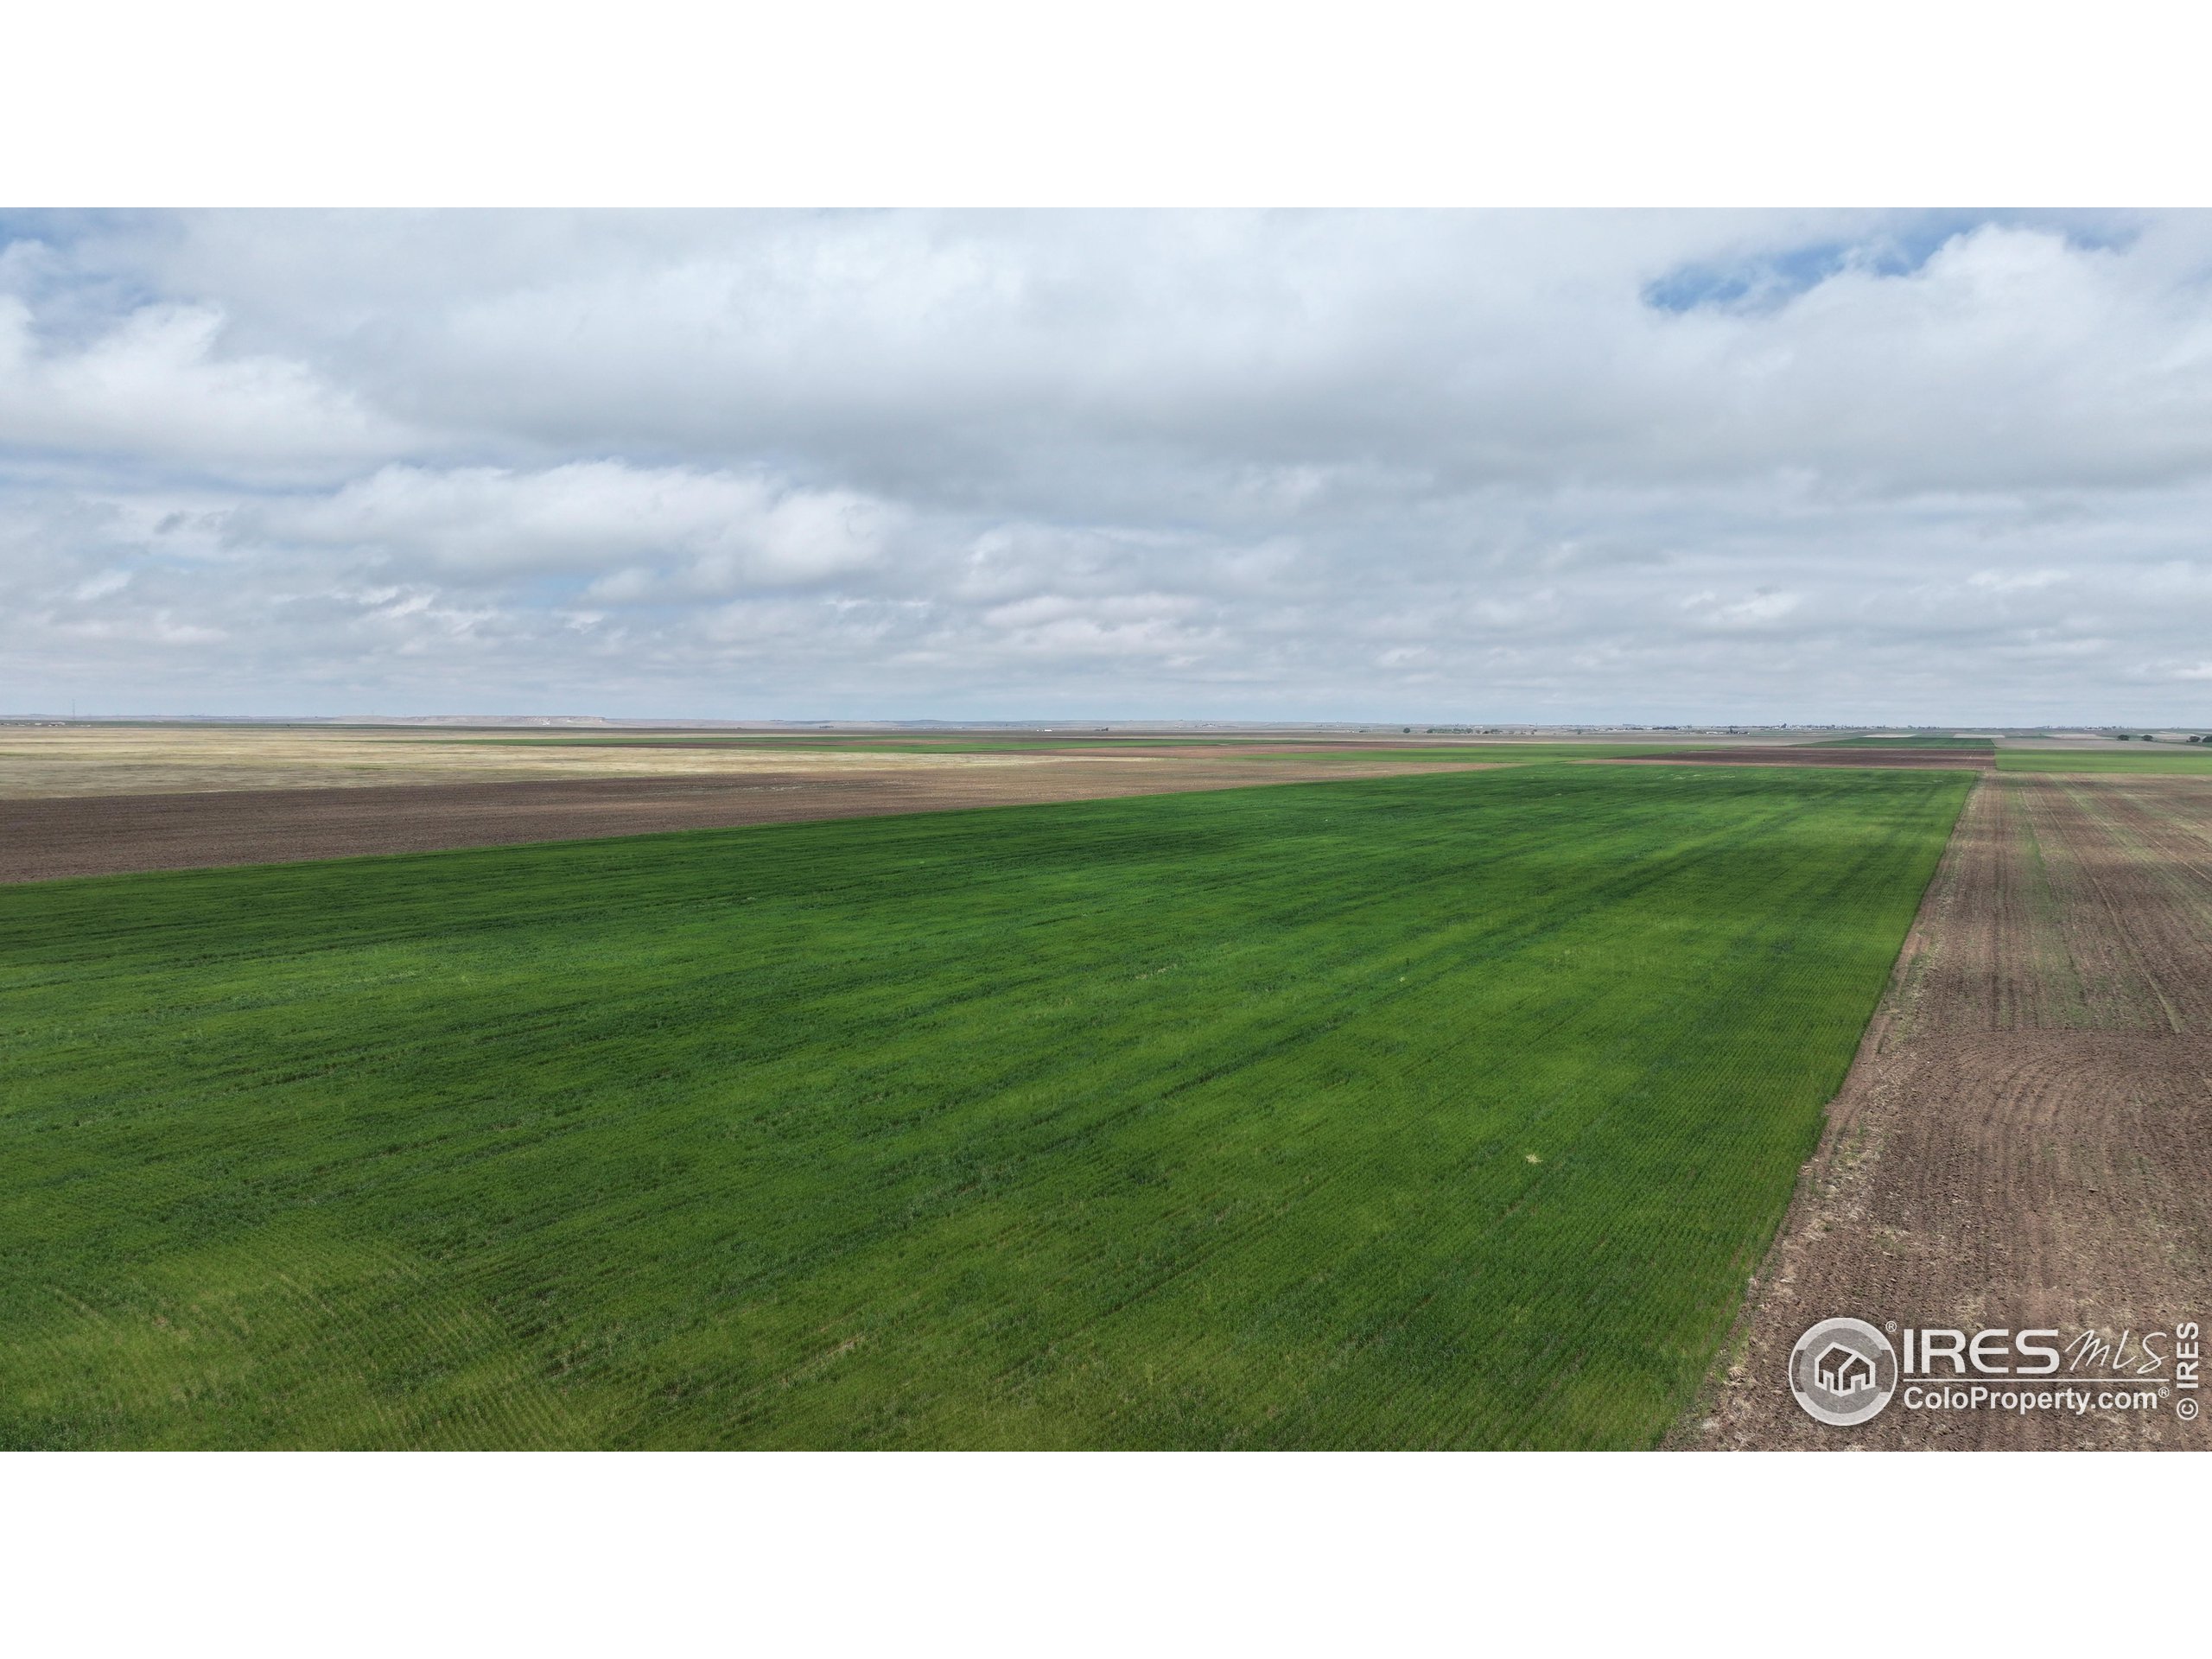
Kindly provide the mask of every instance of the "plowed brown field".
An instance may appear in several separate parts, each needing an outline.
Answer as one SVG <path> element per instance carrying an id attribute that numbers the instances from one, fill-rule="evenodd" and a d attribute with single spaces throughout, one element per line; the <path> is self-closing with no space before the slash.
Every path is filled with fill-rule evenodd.
<path id="1" fill-rule="evenodd" d="M 238 788 L 0 799 L 0 881 L 480 847 L 760 823 L 1065 801 L 1471 768 L 1464 763 L 1374 762 L 1211 755 L 1000 760 L 928 756 L 867 767 L 850 755 L 787 757 L 781 767 L 741 757 L 746 769 L 642 777 L 583 777 L 276 789 Z"/>
<path id="2" fill-rule="evenodd" d="M 1716 1376 L 1675 1443 L 1711 1447 L 2209 1447 L 2212 1432 L 2168 1410 L 2075 1414 L 1911 1413 L 1896 1402 L 1860 1428 L 1829 1429 L 1799 1410 L 1785 1382 L 1790 1346 L 1815 1320 L 1840 1314 L 1915 1326 L 2100 1329 L 2107 1340 L 2212 1315 L 2212 781 L 2168 777 L 1994 775 L 1979 784 L 1927 899 L 1883 1010 L 1870 1029 L 1780 1236 L 1754 1285 L 1724 1375 Z"/>

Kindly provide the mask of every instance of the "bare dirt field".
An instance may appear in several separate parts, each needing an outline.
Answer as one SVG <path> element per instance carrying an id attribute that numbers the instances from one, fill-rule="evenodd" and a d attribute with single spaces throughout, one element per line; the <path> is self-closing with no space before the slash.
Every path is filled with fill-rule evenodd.
<path id="1" fill-rule="evenodd" d="M 1928 896 L 1885 1003 L 1869 1031 L 1776 1246 L 1758 1276 L 1728 1357 L 1675 1443 L 1708 1447 L 2212 1448 L 2205 1421 L 2182 1421 L 2171 1409 L 2084 1414 L 1912 1413 L 1896 1402 L 1860 1428 L 1827 1428 L 1797 1408 L 1784 1380 L 1790 1345 L 1816 1319 L 1844 1314 L 1898 1325 L 2100 1331 L 2106 1341 L 2212 1315 L 2212 780 L 2157 776 L 2065 777 L 1997 773 L 1979 783 Z"/>
<path id="2" fill-rule="evenodd" d="M 1860 748 L 1857 749 L 1743 746 L 1732 747 L 1683 749 L 1622 759 L 1625 764 L 1734 765 L 1849 767 L 1987 769 L 1994 763 L 1989 753 L 1969 750 Z"/>
<path id="3" fill-rule="evenodd" d="M 444 849 L 783 822 L 1040 803 L 1468 768 L 1464 763 L 1362 762 L 1344 756 L 1240 758 L 1233 753 L 1200 752 L 1140 757 L 791 754 L 739 757 L 735 765 L 676 766 L 645 777 L 492 775 L 460 781 L 408 782 L 358 779 L 340 786 L 24 795 L 0 799 L 0 881 Z"/>

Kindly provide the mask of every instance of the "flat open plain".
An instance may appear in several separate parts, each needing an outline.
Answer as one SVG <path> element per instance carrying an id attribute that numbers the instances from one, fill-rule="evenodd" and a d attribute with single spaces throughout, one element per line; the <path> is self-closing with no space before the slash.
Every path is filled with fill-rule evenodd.
<path id="1" fill-rule="evenodd" d="M 1785 1386 L 1786 1356 L 1799 1333 L 1817 1319 L 1840 1314 L 1918 1326 L 2099 1329 L 2107 1341 L 2212 1313 L 2212 780 L 2156 776 L 2050 777 L 2003 772 L 1982 779 L 1958 827 L 1885 1002 L 1868 1033 L 1775 1251 L 1761 1271 L 1726 1375 L 1715 1380 L 1687 1440 L 1714 1447 L 2121 1447 L 2209 1445 L 2203 1422 L 2180 1424 L 2171 1412 L 2014 1415 L 1995 1411 L 1916 1416 L 1896 1403 L 1859 1429 L 1827 1429 L 1797 1409 Z"/>
<path id="2" fill-rule="evenodd" d="M 1986 767 L 1987 754 L 1878 747 L 1810 749 L 1737 739 L 1686 751 L 1656 743 L 1262 735 L 1098 738 L 990 731 L 805 734 L 579 729 L 160 725 L 0 727 L 0 882 L 542 842 L 676 830 L 1115 798 L 1566 760 L 1847 767 Z"/>
<path id="3" fill-rule="evenodd" d="M 1922 1325 L 2142 1330 L 2203 1314 L 2212 1250 L 2212 756 L 2182 751 L 1999 753 L 1951 745 L 1728 743 L 1707 748 L 1552 742 L 1041 739 L 999 732 L 775 737 L 671 733 L 495 733 L 167 727 L 0 730 L 0 882 L 596 839 L 655 832 L 899 815 L 1516 766 L 1537 768 L 1498 799 L 1566 802 L 1612 768 L 1795 767 L 1806 783 L 1743 798 L 1753 817 L 1771 800 L 1819 798 L 1840 768 L 1980 773 L 1905 950 L 1719 1367 L 1672 1441 L 1716 1446 L 2170 1445 L 2195 1442 L 2169 1415 L 2024 1420 L 1992 1413 L 1936 1427 L 1895 1408 L 1859 1431 L 1827 1431 L 1801 1414 L 1779 1382 L 1789 1346 L 1812 1319 L 1840 1313 Z M 1584 1402 L 1580 1426 L 1490 1423 L 1459 1443 L 1636 1444 L 1645 1432 Z M 580 1443 L 575 1433 L 425 1430 L 419 1425 L 340 1435 L 347 1443 Z M 1471 1078 L 1497 1063 L 1497 1028 L 1457 1036 L 1464 1008 L 1433 1010 L 1416 1046 L 1448 1041 Z M 1558 889 L 1555 908 L 1605 864 L 1595 855 Z M 1801 912 L 1794 938 L 1810 950 L 1818 907 Z M 1127 1443 L 1096 1421 L 1075 1442 Z M 1671 1385 L 1662 1382 L 1629 1416 L 1643 1422 Z M 1580 842 L 1589 825 L 1570 813 L 1556 828 Z M 849 1423 L 813 1443 L 866 1440 Z M 1375 1443 L 1440 1443 L 1427 1430 Z M 1151 1443 L 1200 1443 L 1179 1428 Z"/>

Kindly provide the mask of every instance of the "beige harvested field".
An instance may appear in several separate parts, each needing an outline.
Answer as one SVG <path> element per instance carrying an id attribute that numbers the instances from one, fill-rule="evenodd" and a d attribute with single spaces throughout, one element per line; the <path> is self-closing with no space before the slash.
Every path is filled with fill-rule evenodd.
<path id="1" fill-rule="evenodd" d="M 639 748 L 461 743 L 433 734 L 168 728 L 8 732 L 0 761 L 0 882 L 520 843 L 771 823 L 1064 801 L 1467 768 L 1467 763 L 1362 759 L 1357 753 L 1196 748 L 912 753 L 676 746 Z"/>
<path id="2" fill-rule="evenodd" d="M 1777 1245 L 1758 1275 L 1728 1363 L 1679 1440 L 1711 1447 L 2212 1447 L 2212 1433 L 2168 1411 L 2021 1416 L 1995 1411 L 1916 1415 L 1897 1403 L 1859 1429 L 1827 1429 L 1798 1410 L 1784 1381 L 1789 1346 L 1814 1320 L 1841 1314 L 1918 1326 L 2100 1329 L 2107 1340 L 2212 1315 L 2212 780 L 2162 776 L 1993 774 L 1980 782 L 1929 893 L 1885 1007 L 1870 1029 Z"/>
<path id="3" fill-rule="evenodd" d="M 0 728 L 0 799 L 248 790 L 343 788 L 579 779 L 732 777 L 791 771 L 918 772 L 1052 764 L 1067 757 L 1048 752 L 892 753 L 680 743 L 594 746 L 543 741 L 506 731 L 456 735 L 438 730 L 179 726 Z"/>

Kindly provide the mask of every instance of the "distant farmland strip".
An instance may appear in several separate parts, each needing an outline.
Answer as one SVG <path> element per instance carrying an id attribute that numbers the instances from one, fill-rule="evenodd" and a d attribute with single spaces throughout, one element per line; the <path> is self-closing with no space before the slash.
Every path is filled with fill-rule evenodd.
<path id="1" fill-rule="evenodd" d="M 1958 749 L 1992 752 L 1996 747 L 1992 738 L 1915 734 L 1897 736 L 1863 735 L 1820 740 L 1806 747 L 1820 748 L 1842 748 L 1857 747 Z"/>
<path id="2" fill-rule="evenodd" d="M 1987 768 L 1991 760 L 1990 752 L 1936 748 L 1874 748 L 1839 746 L 1748 746 L 1719 749 L 1696 749 L 1643 753 L 1615 758 L 1655 764 L 1684 764 L 1707 766 L 1921 769 L 1947 768 L 1965 770 Z"/>
<path id="3" fill-rule="evenodd" d="M 987 753 L 1121 754 L 1141 755 L 1153 750 L 1201 749 L 1256 761 L 1283 754 L 1319 760 L 1339 755 L 1363 762 L 1464 760 L 1515 763 L 1547 760 L 1597 759 L 1650 754 L 1663 746 L 1656 743 L 1551 742 L 1447 743 L 1409 738 L 1044 738 L 1014 741 L 967 739 L 827 738 L 654 734 L 651 735 L 465 738 L 451 741 L 459 747 L 537 749 L 572 748 L 758 749 L 787 753 Z"/>
<path id="4" fill-rule="evenodd" d="M 1688 1398 L 1784 1208 L 1967 785 L 1944 772 L 1542 766 L 343 862 L 109 878 L 0 890 L 0 995 L 8 1084 L 0 1130 L 0 1440 L 15 1446 L 1605 1446 L 1652 1444 Z"/>
<path id="5" fill-rule="evenodd" d="M 2144 773 L 2201 777 L 2212 780 L 2212 747 L 2165 747 L 2145 745 L 2139 750 L 2004 749 L 1996 753 L 1996 769 L 2001 772 L 2097 773 Z"/>

